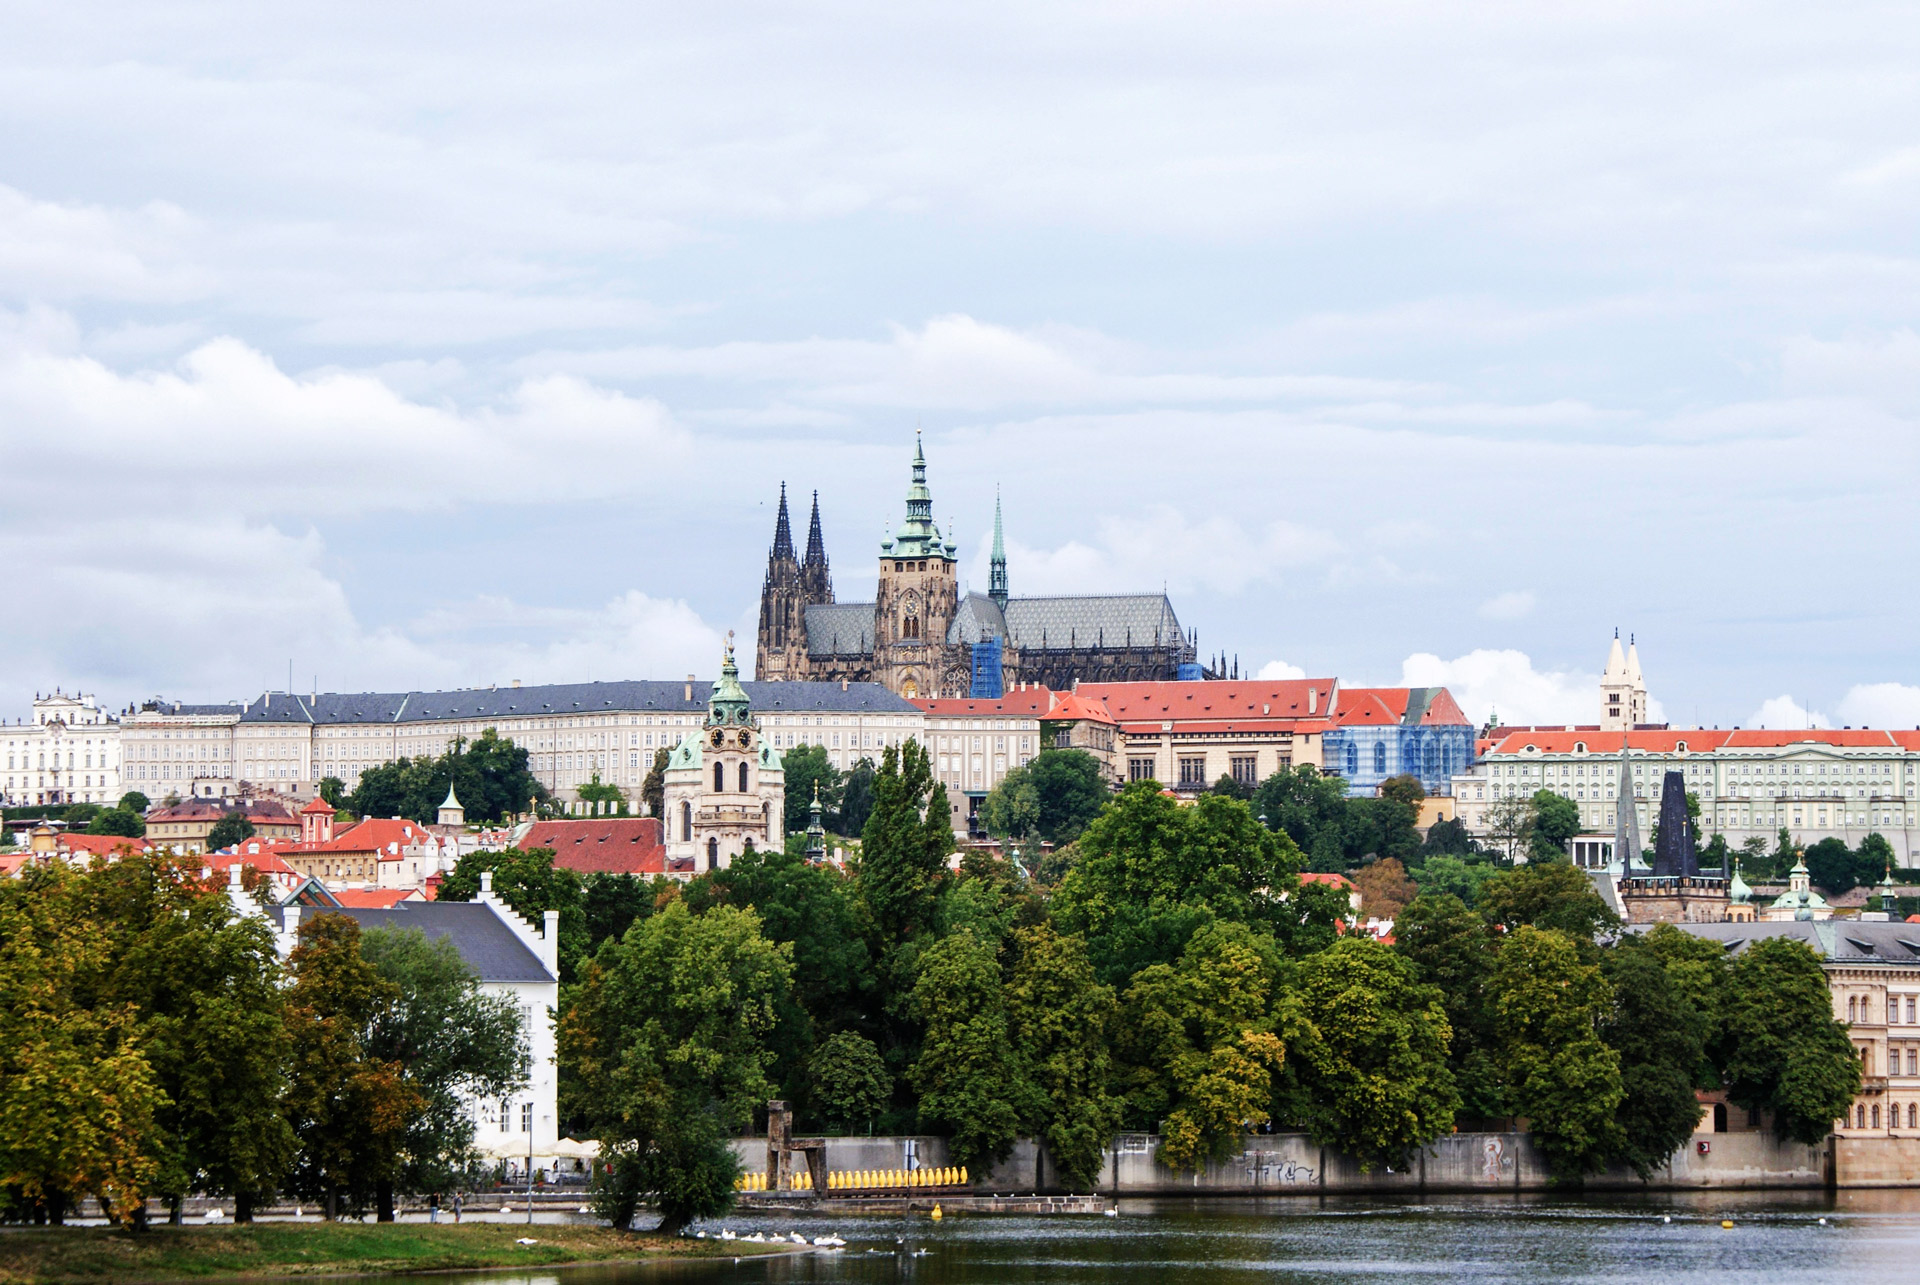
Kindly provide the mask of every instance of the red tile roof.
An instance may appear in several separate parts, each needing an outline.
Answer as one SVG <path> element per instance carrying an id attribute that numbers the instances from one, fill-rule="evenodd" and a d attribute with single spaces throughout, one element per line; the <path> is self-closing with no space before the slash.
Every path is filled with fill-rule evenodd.
<path id="1" fill-rule="evenodd" d="M 584 873 L 660 874 L 666 871 L 664 845 L 659 818 L 611 818 L 537 821 L 521 839 L 518 846 L 523 850 L 543 848 L 554 851 L 554 866 Z"/>
<path id="2" fill-rule="evenodd" d="M 1008 691 L 998 700 L 963 698 L 912 698 L 910 702 L 927 714 L 939 716 L 1012 716 L 1040 717 L 1046 713 L 1053 699 L 1051 689 L 1035 686 Z"/>
<path id="3" fill-rule="evenodd" d="M 234 863 L 251 867 L 265 873 L 294 876 L 298 874 L 276 853 L 276 845 L 266 844 L 251 839 L 237 845 L 236 849 L 220 851 L 206 856 L 207 866 L 223 877 Z M 282 851 L 287 845 L 278 845 Z"/>
<path id="4" fill-rule="evenodd" d="M 127 850 L 142 853 L 151 851 L 152 844 L 144 838 L 132 838 L 120 836 L 61 833 L 56 840 L 57 849 L 70 853 L 84 853 L 95 856 L 108 856 Z"/>
<path id="5" fill-rule="evenodd" d="M 1603 732 L 1585 727 L 1571 731 L 1556 729 L 1497 729 L 1502 733 L 1495 742 L 1480 742 L 1480 755 L 1520 753 L 1530 746 L 1540 753 L 1573 753 L 1577 744 L 1585 744 L 1586 752 L 1619 754 L 1624 740 L 1628 748 L 1647 753 L 1674 754 L 1683 743 L 1689 753 L 1723 750 L 1776 749 L 1807 743 L 1840 748 L 1920 748 L 1920 734 L 1867 729 L 1764 729 L 1732 729 L 1670 728 Z"/>
<path id="6" fill-rule="evenodd" d="M 1404 722 L 1415 688 L 1397 687 L 1393 688 L 1342 688 L 1333 720 L 1336 725 L 1389 725 Z M 1419 726 L 1462 725 L 1470 722 L 1446 688 L 1436 689 L 1419 718 Z"/>
<path id="7" fill-rule="evenodd" d="M 1266 720 L 1326 719 L 1338 680 L 1322 678 L 1291 680 L 1199 681 L 1178 682 L 1082 683 L 1076 694 L 1091 700 L 1100 700 L 1118 722 L 1204 721 L 1245 723 Z"/>
<path id="8" fill-rule="evenodd" d="M 282 851 L 304 855 L 376 853 L 393 856 L 431 836 L 425 826 L 403 818 L 369 818 L 358 823 L 328 840 L 290 845 Z"/>
<path id="9" fill-rule="evenodd" d="M 336 810 L 321 797 L 317 795 L 301 810 L 301 814 L 318 814 L 333 815 Z"/>

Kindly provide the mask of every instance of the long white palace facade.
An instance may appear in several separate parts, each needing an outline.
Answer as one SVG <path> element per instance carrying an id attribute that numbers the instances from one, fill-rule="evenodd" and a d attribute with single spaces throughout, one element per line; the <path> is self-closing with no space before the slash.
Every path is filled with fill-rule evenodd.
<path id="1" fill-rule="evenodd" d="M 1833 836 L 1854 847 L 1871 832 L 1883 834 L 1901 859 L 1910 857 L 1920 825 L 1920 730 L 1844 729 L 1779 730 L 1675 728 L 1644 723 L 1647 696 L 1636 653 L 1622 654 L 1617 637 L 1602 684 L 1602 721 L 1594 725 L 1494 728 L 1478 743 L 1475 766 L 1452 779 L 1457 816 L 1475 837 L 1491 836 L 1494 806 L 1503 798 L 1528 797 L 1543 789 L 1559 793 L 1579 807 L 1583 832 L 1575 854 L 1590 866 L 1608 862 L 1621 808 L 1631 808 L 1640 834 L 1649 837 L 1659 814 L 1661 788 L 1667 771 L 1680 772 L 1688 793 L 1699 798 L 1701 835 L 1722 834 L 1734 849 L 1756 834 L 1771 843 L 1783 827 L 1803 846 Z"/>

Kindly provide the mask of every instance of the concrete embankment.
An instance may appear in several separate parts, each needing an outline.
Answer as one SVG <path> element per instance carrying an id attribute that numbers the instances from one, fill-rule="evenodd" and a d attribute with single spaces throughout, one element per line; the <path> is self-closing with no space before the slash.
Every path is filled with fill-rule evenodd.
<path id="1" fill-rule="evenodd" d="M 1239 1154 L 1195 1172 L 1177 1172 L 1157 1160 L 1159 1138 L 1148 1134 L 1119 1134 L 1107 1151 L 1096 1192 L 1109 1196 L 1196 1194 L 1250 1195 L 1405 1194 L 1456 1192 L 1542 1191 L 1552 1186 L 1545 1158 L 1525 1133 L 1460 1133 L 1444 1136 L 1410 1156 L 1406 1165 L 1363 1172 L 1358 1162 L 1296 1134 L 1250 1135 Z M 1629 1170 L 1614 1170 L 1588 1179 L 1588 1190 L 1818 1189 L 1833 1186 L 1920 1186 L 1920 1139 L 1827 1140 L 1809 1146 L 1757 1132 L 1697 1134 L 1645 1183 Z M 952 1165 L 945 1140 L 931 1135 L 827 1139 L 826 1164 L 833 1171 L 908 1169 Z M 978 1194 L 1055 1194 L 1065 1190 L 1043 1147 L 1021 1139 L 1004 1162 L 972 1178 Z M 733 1144 L 745 1168 L 765 1170 L 765 1139 L 743 1138 Z"/>

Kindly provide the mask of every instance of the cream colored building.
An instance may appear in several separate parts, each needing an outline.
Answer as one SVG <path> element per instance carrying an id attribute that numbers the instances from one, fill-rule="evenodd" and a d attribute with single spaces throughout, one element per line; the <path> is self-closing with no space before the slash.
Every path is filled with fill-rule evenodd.
<path id="1" fill-rule="evenodd" d="M 1041 720 L 1054 701 L 1054 694 L 1046 688 L 1030 686 L 1009 691 L 1000 699 L 919 699 L 912 702 L 924 713 L 924 739 L 933 767 L 934 779 L 945 787 L 952 807 L 955 833 L 968 833 L 981 801 L 1014 769 L 1029 763 L 1040 750 Z"/>
<path id="2" fill-rule="evenodd" d="M 0 800 L 14 807 L 70 803 L 115 803 L 120 797 L 120 721 L 100 708 L 94 695 L 65 693 L 57 691 L 34 698 L 31 720 L 0 724 Z"/>
<path id="3" fill-rule="evenodd" d="M 649 681 L 496 687 L 439 692 L 289 695 L 271 692 L 244 704 L 194 706 L 153 700 L 124 716 L 128 785 L 158 800 L 168 796 L 225 798 L 245 790 L 305 800 L 331 775 L 353 790 L 365 770 L 406 757 L 439 756 L 458 740 L 471 741 L 489 730 L 529 751 L 529 769 L 563 804 L 577 799 L 577 788 L 596 777 L 635 796 L 658 752 L 671 749 L 706 721 L 709 684 L 690 678 L 680 682 Z M 924 716 L 914 705 L 873 683 L 787 682 L 745 684 L 769 744 L 782 751 L 800 744 L 818 745 L 841 771 L 924 732 Z"/>

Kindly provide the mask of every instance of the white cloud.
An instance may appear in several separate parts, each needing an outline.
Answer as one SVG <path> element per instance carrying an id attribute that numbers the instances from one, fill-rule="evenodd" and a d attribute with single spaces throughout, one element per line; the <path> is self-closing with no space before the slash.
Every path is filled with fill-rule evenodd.
<path id="1" fill-rule="evenodd" d="M 1802 730 L 1812 728 L 1827 728 L 1833 725 L 1825 715 L 1808 710 L 1792 696 L 1783 694 L 1766 700 L 1752 713 L 1748 715 L 1742 726 L 1756 728 L 1791 730 Z"/>
<path id="2" fill-rule="evenodd" d="M 1305 669 L 1278 659 L 1266 662 L 1253 677 L 1262 680 L 1287 680 L 1302 679 L 1306 677 Z"/>
<path id="3" fill-rule="evenodd" d="M 1518 620 L 1530 614 L 1535 606 L 1534 594 L 1522 591 L 1509 591 L 1497 595 L 1483 602 L 1479 609 L 1479 615 L 1486 619 L 1502 621 Z"/>
<path id="4" fill-rule="evenodd" d="M 1411 686 L 1446 686 L 1473 723 L 1482 724 L 1495 713 L 1504 724 L 1591 724 L 1599 717 L 1599 675 L 1581 672 L 1536 670 L 1529 656 L 1517 650 L 1478 649 L 1449 661 L 1428 653 L 1411 654 L 1402 664 L 1401 684 Z"/>
<path id="5" fill-rule="evenodd" d="M 1855 685 L 1838 702 L 1837 713 L 1843 723 L 1851 726 L 1893 729 L 1920 728 L 1920 687 L 1894 682 Z"/>

